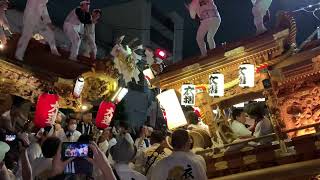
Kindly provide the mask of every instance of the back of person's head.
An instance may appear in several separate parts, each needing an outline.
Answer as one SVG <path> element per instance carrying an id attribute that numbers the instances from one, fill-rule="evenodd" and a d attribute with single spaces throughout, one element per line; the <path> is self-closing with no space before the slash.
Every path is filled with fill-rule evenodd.
<path id="1" fill-rule="evenodd" d="M 129 142 L 127 138 L 121 136 L 117 138 L 117 143 L 113 146 L 110 149 L 110 154 L 115 162 L 120 163 L 129 163 L 135 156 L 137 152 L 137 149 L 135 145 Z"/>
<path id="2" fill-rule="evenodd" d="M 165 140 L 165 136 L 164 133 L 160 132 L 162 131 L 154 130 L 151 135 L 150 138 L 150 143 L 152 144 L 156 143 L 160 143 L 164 141 Z"/>
<path id="3" fill-rule="evenodd" d="M 93 139 L 90 135 L 84 134 L 83 134 L 79 137 L 78 142 L 83 143 L 91 143 L 89 142 L 93 140 Z"/>
<path id="4" fill-rule="evenodd" d="M 261 102 L 257 103 L 252 103 L 248 105 L 245 111 L 246 111 L 249 116 L 259 121 L 259 120 L 263 119 L 264 115 L 265 117 L 266 111 L 266 107 L 265 103 Z"/>
<path id="5" fill-rule="evenodd" d="M 187 131 L 183 129 L 177 129 L 179 130 L 176 130 L 172 133 L 171 138 L 171 143 L 172 147 L 176 150 L 180 150 L 186 148 L 186 146 L 190 140 L 189 137 L 189 135 Z"/>
<path id="6" fill-rule="evenodd" d="M 189 123 L 190 124 L 194 124 L 195 125 L 199 123 L 199 118 L 197 114 L 193 111 L 188 111 L 186 114 L 186 118 Z"/>
<path id="7" fill-rule="evenodd" d="M 41 147 L 43 156 L 46 158 L 50 158 L 54 157 L 57 152 L 58 148 L 59 147 L 61 142 L 59 138 L 55 137 L 49 137 L 42 143 Z"/>
<path id="8" fill-rule="evenodd" d="M 129 130 L 129 124 L 125 121 L 120 121 L 119 126 L 119 127 L 124 129 L 125 130 Z"/>
<path id="9" fill-rule="evenodd" d="M 242 113 L 244 112 L 244 109 L 240 108 L 234 108 L 232 111 L 232 116 L 233 120 L 236 120 L 238 116 L 239 117 L 241 114 Z"/>

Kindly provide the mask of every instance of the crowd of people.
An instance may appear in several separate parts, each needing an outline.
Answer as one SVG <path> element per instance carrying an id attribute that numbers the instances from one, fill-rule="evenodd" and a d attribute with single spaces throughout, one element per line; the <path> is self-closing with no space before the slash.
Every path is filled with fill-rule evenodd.
<path id="1" fill-rule="evenodd" d="M 9 110 L 2 113 L 0 124 L 0 175 L 4 180 L 13 179 L 35 179 L 39 180 L 44 179 L 119 179 L 124 180 L 129 179 L 142 180 L 149 179 L 153 180 L 172 179 L 195 179 L 206 180 L 206 164 L 203 157 L 195 153 L 194 149 L 202 146 L 192 130 L 199 129 L 208 134 L 208 128 L 201 120 L 198 113 L 185 113 L 190 125 L 176 130 L 172 132 L 160 130 L 154 130 L 151 126 L 142 125 L 136 134 L 124 120 L 117 125 L 113 125 L 101 131 L 95 127 L 92 113 L 73 113 L 66 115 L 59 111 L 54 124 L 40 129 L 33 127 L 33 123 L 28 120 L 29 107 L 25 101 L 15 101 Z M 240 141 L 256 137 L 260 137 L 272 133 L 272 127 L 266 113 L 265 105 L 254 103 L 244 109 L 233 109 L 231 118 L 229 122 L 232 130 Z M 76 142 L 81 144 L 64 146 L 64 142 Z M 80 156 L 73 152 L 85 150 Z M 259 143 L 270 143 L 270 139 L 266 140 Z M 90 150 L 94 156 L 88 155 Z"/>

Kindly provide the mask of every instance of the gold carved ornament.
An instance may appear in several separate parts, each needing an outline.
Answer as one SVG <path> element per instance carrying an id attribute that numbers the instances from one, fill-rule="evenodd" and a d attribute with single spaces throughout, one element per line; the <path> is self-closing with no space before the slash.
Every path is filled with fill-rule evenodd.
<path id="1" fill-rule="evenodd" d="M 84 79 L 84 86 L 80 97 L 76 98 L 73 94 L 74 84 L 73 80 L 64 79 L 60 78 L 55 84 L 55 89 L 59 96 L 60 96 L 59 101 L 60 108 L 71 109 L 77 112 L 81 111 L 81 106 L 87 102 L 91 102 L 96 101 L 103 99 L 109 99 L 116 91 L 118 87 L 118 79 L 106 74 L 103 72 L 88 72 L 81 75 Z"/>

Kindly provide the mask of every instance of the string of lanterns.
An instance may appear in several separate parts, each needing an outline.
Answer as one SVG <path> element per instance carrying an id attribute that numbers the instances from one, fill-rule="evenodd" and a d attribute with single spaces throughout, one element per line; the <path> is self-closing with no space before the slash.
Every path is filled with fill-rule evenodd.
<path id="1" fill-rule="evenodd" d="M 186 106 L 194 106 L 196 98 L 196 93 L 203 91 L 206 91 L 206 87 L 196 87 L 196 85 L 190 84 L 183 84 L 181 87 L 181 101 L 180 103 L 174 90 L 172 89 L 163 92 L 158 95 L 157 98 L 159 101 L 162 111 L 166 118 L 169 129 L 174 129 L 186 125 L 187 123 L 185 116 L 182 110 L 181 105 Z M 249 88 L 254 87 L 255 83 L 255 79 L 254 77 L 257 70 L 253 64 L 243 64 L 239 66 L 239 86 L 243 88 Z M 209 81 L 208 91 L 210 96 L 214 97 L 223 97 L 225 88 L 224 75 L 221 73 L 217 72 L 209 75 L 208 79 Z M 259 70 L 265 69 L 268 66 L 264 64 L 260 67 L 259 65 Z"/>

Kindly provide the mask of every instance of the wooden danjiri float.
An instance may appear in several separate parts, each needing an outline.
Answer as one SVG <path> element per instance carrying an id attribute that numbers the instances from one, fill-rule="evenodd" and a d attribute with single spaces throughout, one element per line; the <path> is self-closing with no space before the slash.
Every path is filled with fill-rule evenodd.
<path id="1" fill-rule="evenodd" d="M 18 96 L 35 103 L 40 95 L 46 92 L 53 92 L 59 96 L 59 108 L 66 109 L 70 109 L 76 112 L 88 111 L 93 105 L 97 105 L 102 101 L 117 101 L 116 96 L 120 90 L 126 87 L 128 82 L 132 81 L 134 77 L 136 82 L 140 80 L 137 75 L 140 73 L 136 66 L 135 62 L 138 55 L 134 53 L 133 49 L 129 51 L 127 46 L 122 44 L 123 36 L 117 41 L 112 51 L 112 57 L 97 62 L 83 56 L 79 56 L 77 61 L 72 61 L 67 58 L 69 53 L 59 48 L 61 56 L 56 56 L 49 53 L 48 46 L 35 38 L 30 41 L 23 61 L 15 60 L 14 55 L 16 49 L 16 45 L 19 38 L 19 34 L 13 34 L 7 42 L 4 48 L 0 50 L 1 57 L 0 62 L 0 92 L 2 95 L 7 94 Z M 82 80 L 79 95 L 75 94 L 78 79 Z M 119 79 L 121 75 L 127 79 L 124 83 L 119 84 Z"/>
<path id="2" fill-rule="evenodd" d="M 207 57 L 190 59 L 167 67 L 164 72 L 151 80 L 151 84 L 164 90 L 173 89 L 179 96 L 182 85 L 191 84 L 202 91 L 197 92 L 195 98 L 195 106 L 199 108 L 203 122 L 209 126 L 212 141 L 216 146 L 197 152 L 205 158 L 207 165 L 207 174 L 209 178 L 226 179 L 310 179 L 320 173 L 320 143 L 318 133 L 320 117 L 320 40 L 309 41 L 302 48 L 297 48 L 296 41 L 296 22 L 287 12 L 281 12 L 278 17 L 276 27 L 272 30 L 259 36 L 236 43 L 226 44 L 209 52 Z M 235 143 L 232 132 L 229 127 L 224 110 L 238 103 L 252 100 L 257 98 L 265 98 L 274 132 L 266 136 Z M 245 64 L 255 65 L 254 86 L 245 88 L 239 86 L 239 66 Z M 214 73 L 224 74 L 224 96 L 215 97 L 209 96 L 209 76 Z M 251 141 L 258 141 L 262 139 L 273 137 L 275 143 L 252 146 L 247 144 Z M 227 152 L 225 151 L 229 146 L 243 146 L 242 150 Z M 218 114 L 213 113 L 217 108 Z"/>

